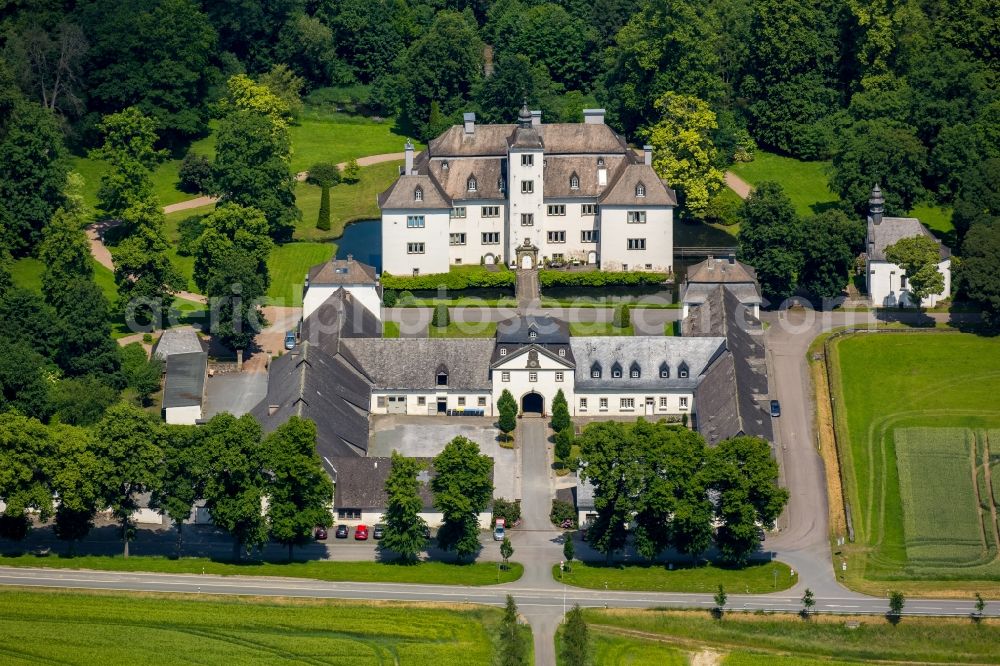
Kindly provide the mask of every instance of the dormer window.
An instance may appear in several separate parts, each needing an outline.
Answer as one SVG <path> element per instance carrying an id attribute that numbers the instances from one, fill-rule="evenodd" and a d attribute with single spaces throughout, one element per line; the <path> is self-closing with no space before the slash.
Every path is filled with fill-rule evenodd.
<path id="1" fill-rule="evenodd" d="M 687 363 L 681 363 L 678 368 L 678 376 L 681 378 L 689 378 L 689 369 Z"/>
<path id="2" fill-rule="evenodd" d="M 612 367 L 611 371 L 612 373 L 612 378 L 618 379 L 622 377 L 622 369 L 621 365 L 616 362 Z"/>
<path id="3" fill-rule="evenodd" d="M 502 357 L 506 356 L 507 354 L 507 349 L 503 347 L 501 347 L 499 351 L 499 355 Z"/>
<path id="4" fill-rule="evenodd" d="M 529 339 L 534 340 L 537 338 L 537 332 L 533 330 L 529 332 Z"/>
<path id="5" fill-rule="evenodd" d="M 641 377 L 641 368 L 637 362 L 633 362 L 630 367 L 630 378 L 637 379 Z"/>
<path id="6" fill-rule="evenodd" d="M 660 365 L 659 374 L 660 378 L 669 378 L 670 372 L 668 364 L 665 362 Z"/>
<path id="7" fill-rule="evenodd" d="M 414 191 L 414 201 L 419 202 L 423 201 L 423 192 L 422 188 L 418 186 Z"/>
<path id="8" fill-rule="evenodd" d="M 566 351 L 564 348 L 560 348 L 558 352 L 558 355 L 561 357 L 565 357 L 566 355 Z"/>
<path id="9" fill-rule="evenodd" d="M 595 362 L 591 368 L 591 377 L 597 379 L 601 378 L 602 374 L 602 369 L 599 363 Z"/>
<path id="10" fill-rule="evenodd" d="M 574 172 L 570 177 L 570 188 L 574 190 L 579 190 L 580 186 L 579 176 Z"/>
<path id="11" fill-rule="evenodd" d="M 635 197 L 645 197 L 645 188 L 644 184 L 640 182 L 636 184 L 635 189 Z"/>
<path id="12" fill-rule="evenodd" d="M 467 181 L 467 190 L 470 192 L 476 192 L 478 187 L 477 181 L 474 176 L 470 176 Z"/>
<path id="13" fill-rule="evenodd" d="M 598 157 L 597 162 L 598 169 L 599 168 L 604 168 L 605 166 L 605 160 L 603 156 L 602 157 Z"/>
<path id="14" fill-rule="evenodd" d="M 446 171 L 449 170 L 449 164 L 447 160 L 443 160 L 442 163 L 442 170 Z"/>
<path id="15" fill-rule="evenodd" d="M 443 365 L 439 365 L 436 371 L 436 385 L 442 387 L 448 387 L 448 371 L 447 367 Z"/>

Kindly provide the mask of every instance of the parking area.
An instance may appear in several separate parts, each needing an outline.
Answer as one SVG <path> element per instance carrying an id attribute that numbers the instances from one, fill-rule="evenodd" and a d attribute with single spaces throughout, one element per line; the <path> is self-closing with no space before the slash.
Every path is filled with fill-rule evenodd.
<path id="1" fill-rule="evenodd" d="M 208 377 L 206 383 L 203 418 L 209 419 L 219 413 L 228 412 L 238 417 L 246 413 L 267 396 L 267 371 L 245 371 L 243 372 L 225 372 Z"/>
<path id="2" fill-rule="evenodd" d="M 495 427 L 493 417 L 468 417 L 385 415 L 372 415 L 368 457 L 390 456 L 393 449 L 408 457 L 433 457 L 440 453 L 448 442 L 456 436 L 463 436 L 477 443 L 483 453 L 492 457 L 495 461 L 494 476 L 497 497 L 514 498 L 520 497 L 519 478 L 519 459 L 516 450 L 502 448 L 498 441 L 499 432 Z"/>

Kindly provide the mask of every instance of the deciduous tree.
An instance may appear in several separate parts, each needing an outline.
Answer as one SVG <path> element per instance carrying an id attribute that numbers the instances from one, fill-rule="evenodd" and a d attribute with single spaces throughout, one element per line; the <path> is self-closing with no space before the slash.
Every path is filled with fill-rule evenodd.
<path id="1" fill-rule="evenodd" d="M 586 666 L 589 662 L 590 653 L 589 632 L 582 610 L 577 603 L 566 615 L 564 630 L 562 636 L 560 655 L 565 666 Z"/>
<path id="2" fill-rule="evenodd" d="M 115 270 L 115 282 L 118 288 L 118 310 L 126 314 L 131 314 L 140 323 L 158 323 L 163 321 L 173 299 L 173 293 L 186 287 L 183 278 L 171 262 L 167 253 L 169 246 L 163 230 L 164 216 L 155 198 L 136 199 L 121 215 L 132 232 L 112 251 Z"/>
<path id="3" fill-rule="evenodd" d="M 51 435 L 57 447 L 56 464 L 51 488 L 58 496 L 59 502 L 55 512 L 54 531 L 56 537 L 68 543 L 69 553 L 73 553 L 74 543 L 85 538 L 92 528 L 95 514 L 101 508 L 102 488 L 102 465 L 95 450 L 93 435 L 89 429 L 60 425 L 51 427 Z"/>
<path id="4" fill-rule="evenodd" d="M 16 341 L 6 340 L 0 352 L 0 412 L 16 411 L 26 416 L 46 421 L 53 411 L 53 406 L 50 395 L 51 385 L 45 365 L 45 360 L 24 341 Z"/>
<path id="5" fill-rule="evenodd" d="M 756 268 L 758 279 L 766 296 L 773 301 L 788 297 L 793 293 L 798 282 L 802 264 L 801 248 L 802 226 L 791 202 L 778 183 L 764 182 L 759 184 L 745 201 L 739 213 L 741 225 L 738 238 L 740 258 Z"/>
<path id="6" fill-rule="evenodd" d="M 523 666 L 526 662 L 527 654 L 526 645 L 519 626 L 517 605 L 512 595 L 507 595 L 506 602 L 499 628 L 501 646 L 500 651 L 500 665 L 505 666 Z"/>
<path id="7" fill-rule="evenodd" d="M 460 559 L 477 552 L 480 546 L 479 541 L 478 515 L 487 508 L 493 492 L 493 462 L 490 457 L 481 454 L 478 444 L 460 435 L 452 440 L 434 460 L 435 475 L 431 482 L 435 507 L 443 513 L 443 523 L 438 533 L 438 545 L 444 550 L 455 550 Z"/>
<path id="8" fill-rule="evenodd" d="M 933 294 L 941 293 L 945 287 L 944 277 L 938 268 L 941 258 L 941 249 L 938 243 L 931 238 L 922 235 L 902 239 L 885 248 L 886 261 L 896 264 L 904 270 L 907 281 L 906 289 L 917 307 L 923 299 Z"/>
<path id="9" fill-rule="evenodd" d="M 333 485 L 323 469 L 316 447 L 316 426 L 313 421 L 293 416 L 265 439 L 264 446 L 268 476 L 268 518 L 271 536 L 277 541 L 288 546 L 289 561 L 293 555 L 293 547 L 311 542 L 315 526 L 329 527 L 332 523 Z"/>
<path id="10" fill-rule="evenodd" d="M 594 503 L 597 516 L 587 533 L 589 543 L 610 562 L 614 554 L 625 546 L 628 534 L 625 526 L 631 521 L 640 501 L 640 494 L 645 481 L 644 457 L 628 426 L 620 422 L 593 422 L 583 432 L 578 440 L 581 450 L 581 459 L 587 463 L 581 467 L 580 477 L 594 486 Z"/>
<path id="11" fill-rule="evenodd" d="M 141 404 L 145 406 L 149 401 L 149 397 L 160 389 L 164 368 L 164 364 L 162 360 L 156 357 L 150 357 L 140 342 L 133 342 L 121 348 L 122 370 L 127 385 L 134 390 Z"/>
<path id="12" fill-rule="evenodd" d="M 101 290 L 93 281 L 83 280 L 71 284 L 65 294 L 65 302 L 59 309 L 57 336 L 58 345 L 55 358 L 62 370 L 69 376 L 90 376 L 116 389 L 123 389 L 124 383 L 120 374 L 121 360 L 119 345 L 112 339 L 108 304 Z"/>
<path id="13" fill-rule="evenodd" d="M 966 297 L 980 306 L 990 323 L 1000 323 L 1000 224 L 975 224 L 965 238 L 963 245 L 963 256 L 956 272 L 956 279 Z"/>
<path id="14" fill-rule="evenodd" d="M 838 210 L 831 210 L 806 219 L 802 224 L 801 250 L 803 263 L 798 282 L 799 287 L 819 299 L 834 298 L 840 295 L 847 282 L 856 257 L 864 244 L 865 228 L 861 218 L 852 218 Z"/>
<path id="15" fill-rule="evenodd" d="M 67 304 L 68 293 L 75 282 L 92 280 L 94 272 L 89 243 L 78 216 L 60 208 L 56 212 L 44 231 L 39 251 L 39 257 L 45 266 L 42 281 L 42 290 L 46 300 L 50 305 L 59 308 Z"/>
<path id="16" fill-rule="evenodd" d="M 208 453 L 205 448 L 201 432 L 193 426 L 167 425 L 163 442 L 163 461 L 158 471 L 156 483 L 151 495 L 150 505 L 172 521 L 176 533 L 175 556 L 180 557 L 183 540 L 183 525 L 190 517 L 193 506 L 202 496 L 206 481 Z"/>
<path id="17" fill-rule="evenodd" d="M 126 210 L 154 199 L 151 172 L 166 156 L 166 152 L 155 148 L 158 139 L 155 119 L 145 115 L 137 106 L 131 106 L 117 113 L 110 114 L 104 118 L 99 127 L 104 139 L 102 146 L 91 152 L 91 157 L 108 163 L 108 168 L 102 176 L 98 196 L 98 206 L 102 214 L 113 219 L 123 218 L 129 232 L 134 231 L 134 227 L 139 221 L 125 216 Z"/>
<path id="18" fill-rule="evenodd" d="M 124 557 L 129 557 L 129 545 L 134 536 L 133 514 L 139 507 L 138 496 L 155 488 L 158 468 L 162 460 L 163 428 L 153 416 L 137 407 L 120 402 L 108 410 L 95 429 L 94 452 L 100 465 L 100 497 L 103 505 L 109 507 L 120 526 Z"/>
<path id="19" fill-rule="evenodd" d="M 48 520 L 53 510 L 53 483 L 57 462 L 58 445 L 47 428 L 39 420 L 14 413 L 0 414 L 0 497 L 6 505 L 3 515 L 6 519 L 26 520 L 30 512 L 36 513 L 42 522 Z"/>
<path id="20" fill-rule="evenodd" d="M 207 292 L 208 286 L 225 267 L 229 258 L 235 255 L 247 264 L 248 270 L 256 274 L 265 291 L 270 282 L 267 261 L 274 244 L 269 237 L 268 223 L 262 211 L 256 208 L 230 203 L 221 206 L 201 220 L 203 230 L 194 248 L 195 259 L 194 278 L 197 286 L 211 296 L 219 296 L 223 294 Z"/>
<path id="21" fill-rule="evenodd" d="M 421 465 L 415 460 L 403 456 L 393 450 L 391 469 L 386 481 L 387 506 L 384 518 L 386 524 L 385 533 L 378 546 L 380 551 L 396 553 L 403 562 L 413 562 L 426 545 L 425 529 L 427 524 L 419 515 L 423 508 L 417 477 Z"/>

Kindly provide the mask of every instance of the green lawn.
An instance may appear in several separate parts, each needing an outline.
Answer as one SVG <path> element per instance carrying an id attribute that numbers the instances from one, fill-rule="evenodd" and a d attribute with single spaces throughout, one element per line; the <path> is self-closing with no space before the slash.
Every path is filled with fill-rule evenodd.
<path id="1" fill-rule="evenodd" d="M 835 616 L 814 616 L 809 622 L 788 614 L 769 615 L 728 612 L 720 622 L 704 612 L 665 611 L 622 609 L 587 609 L 583 612 L 593 634 L 621 635 L 622 631 L 638 631 L 680 645 L 693 652 L 709 649 L 721 652 L 733 652 L 724 664 L 779 666 L 812 664 L 877 663 L 881 661 L 943 663 L 997 663 L 996 647 L 1000 642 L 1000 622 L 993 619 L 974 624 L 967 618 L 937 618 L 907 617 L 895 626 L 880 616 L 841 617 Z M 846 626 L 848 621 L 859 624 L 854 629 Z"/>
<path id="2" fill-rule="evenodd" d="M 297 172 L 308 170 L 314 163 L 323 162 L 341 163 L 357 157 L 379 154 L 403 152 L 407 137 L 395 133 L 395 120 L 387 119 L 377 122 L 367 118 L 337 113 L 330 114 L 307 107 L 298 122 L 290 127 L 291 142 L 293 147 L 292 169 Z M 415 143 L 417 152 L 424 146 Z"/>
<path id="3" fill-rule="evenodd" d="M 603 633 L 595 633 L 591 640 L 591 651 L 594 666 L 685 666 L 689 663 L 686 654 L 680 650 L 660 642 L 615 636 Z"/>
<path id="4" fill-rule="evenodd" d="M 609 322 L 594 322 L 590 323 L 576 322 L 569 322 L 570 336 L 630 336 L 634 335 L 634 329 L 631 325 L 625 328 L 618 328 Z"/>
<path id="5" fill-rule="evenodd" d="M 11 266 L 11 276 L 14 286 L 37 293 L 41 293 L 42 287 L 42 278 L 44 270 L 44 265 L 41 260 L 30 257 L 26 257 L 14 261 Z"/>
<path id="6" fill-rule="evenodd" d="M 974 479 L 971 463 L 964 481 L 953 460 L 898 450 L 904 428 L 937 428 L 929 446 L 939 450 L 966 446 L 961 438 L 954 440 L 942 428 L 972 429 L 979 437 L 984 429 L 1000 427 L 997 397 L 1000 392 L 1000 339 L 957 333 L 909 332 L 858 335 L 838 339 L 831 346 L 832 386 L 842 474 L 857 536 L 855 544 L 844 547 L 843 554 L 849 563 L 845 581 L 859 589 L 883 593 L 889 585 L 913 591 L 930 592 L 951 589 L 1000 594 L 1000 565 L 994 545 L 992 562 L 971 566 L 954 566 L 909 555 L 907 545 L 922 535 L 933 534 L 935 521 L 946 515 L 944 504 L 967 500 Z M 899 468 L 907 469 L 910 476 L 900 482 Z M 915 508 L 908 519 L 904 516 L 906 504 Z M 907 580 L 930 581 L 925 584 L 900 584 Z M 986 538 L 995 541 L 992 529 Z"/>
<path id="7" fill-rule="evenodd" d="M 311 266 L 327 261 L 333 257 L 337 246 L 331 243 L 293 242 L 282 245 L 278 245 L 273 248 L 267 262 L 271 280 L 267 295 L 270 305 L 301 306 L 303 285 L 306 274 Z"/>
<path id="8" fill-rule="evenodd" d="M 485 607 L 431 607 L 389 603 L 196 596 L 15 590 L 0 593 L 0 661 L 9 664 L 49 663 L 70 664 L 192 664 L 311 663 L 365 665 L 433 663 L 440 666 L 490 663 L 493 657 L 492 636 L 501 611 Z"/>
<path id="9" fill-rule="evenodd" d="M 477 586 L 497 584 L 498 580 L 497 563 L 485 562 L 458 564 L 438 562 L 422 562 L 412 565 L 402 565 L 369 561 L 338 562 L 328 561 L 261 562 L 231 563 L 196 557 L 176 559 L 150 556 L 133 556 L 126 559 L 116 556 L 85 556 L 71 557 L 53 556 L 42 558 L 29 555 L 13 556 L 0 556 L 0 566 L 46 567 L 64 569 L 91 569 L 96 570 L 254 576 L 274 576 L 312 579 L 330 581 L 372 581 L 396 583 L 444 584 Z M 524 568 L 518 563 L 510 563 L 508 570 L 499 571 L 499 583 L 517 581 L 521 576 Z"/>
<path id="10" fill-rule="evenodd" d="M 400 325 L 398 322 L 388 321 L 383 321 L 383 338 L 400 338 Z"/>
<path id="11" fill-rule="evenodd" d="M 647 566 L 643 565 L 607 566 L 596 563 L 573 562 L 570 572 L 560 572 L 558 564 L 553 566 L 553 575 L 556 580 L 577 587 L 628 591 L 681 592 L 679 593 L 715 592 L 721 583 L 730 593 L 747 594 L 767 593 L 788 589 L 798 581 L 785 563 L 773 562 L 750 565 L 744 569 L 731 569 L 708 565 L 693 567 L 675 565 L 673 571 L 662 565 Z"/>
<path id="12" fill-rule="evenodd" d="M 490 322 L 482 322 L 472 323 L 451 321 L 448 326 L 443 329 L 433 326 L 428 326 L 428 337 L 433 338 L 490 338 L 496 335 L 497 324 Z"/>
<path id="13" fill-rule="evenodd" d="M 398 176 L 398 166 L 403 162 L 387 162 L 362 168 L 359 182 L 353 184 L 341 183 L 331 188 L 331 230 L 323 231 L 316 228 L 320 203 L 321 189 L 317 186 L 302 182 L 298 183 L 296 189 L 296 205 L 302 212 L 302 218 L 297 225 L 294 235 L 296 239 L 307 240 L 322 240 L 340 238 L 346 224 L 357 220 L 377 218 L 381 215 L 376 202 L 377 195 L 388 188 Z"/>
<path id="14" fill-rule="evenodd" d="M 752 186 L 765 181 L 775 181 L 781 184 L 785 192 L 791 199 L 798 213 L 804 216 L 811 215 L 836 205 L 839 197 L 828 189 L 828 170 L 831 162 L 825 161 L 807 162 L 758 150 L 752 162 L 735 164 L 729 169 Z"/>

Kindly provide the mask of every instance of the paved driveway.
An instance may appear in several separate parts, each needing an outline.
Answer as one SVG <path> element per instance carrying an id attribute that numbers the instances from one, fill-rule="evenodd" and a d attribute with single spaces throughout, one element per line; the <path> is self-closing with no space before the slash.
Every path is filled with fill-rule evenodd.
<path id="1" fill-rule="evenodd" d="M 218 374 L 207 379 L 204 406 L 204 418 L 208 419 L 219 413 L 228 412 L 238 417 L 246 413 L 265 398 L 267 389 L 267 372 L 250 372 L 231 372 Z"/>

